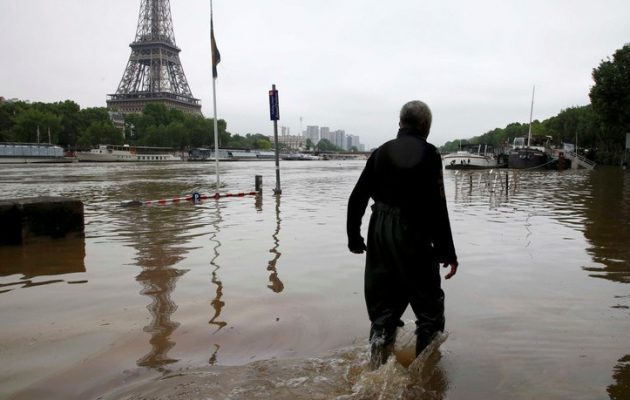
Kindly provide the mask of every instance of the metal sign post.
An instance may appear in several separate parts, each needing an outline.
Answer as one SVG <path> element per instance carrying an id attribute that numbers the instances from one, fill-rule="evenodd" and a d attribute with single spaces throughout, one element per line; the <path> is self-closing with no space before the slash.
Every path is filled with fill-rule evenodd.
<path id="1" fill-rule="evenodd" d="M 274 190 L 274 194 L 281 194 L 282 192 L 280 182 L 279 152 L 278 135 L 277 126 L 277 122 L 279 119 L 279 105 L 278 92 L 274 83 L 269 93 L 270 118 L 274 123 L 274 135 L 275 157 L 276 179 L 276 186 Z"/>

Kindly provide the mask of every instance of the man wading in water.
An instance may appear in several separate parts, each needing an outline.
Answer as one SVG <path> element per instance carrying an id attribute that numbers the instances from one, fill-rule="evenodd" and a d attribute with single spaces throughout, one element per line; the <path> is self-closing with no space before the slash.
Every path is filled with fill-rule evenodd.
<path id="1" fill-rule="evenodd" d="M 416 356 L 430 343 L 437 333 L 444 330 L 444 293 L 441 289 L 439 263 L 451 268 L 445 279 L 451 278 L 457 272 L 458 262 L 454 247 L 444 192 L 441 157 L 436 148 L 426 141 L 432 121 L 431 110 L 422 101 L 411 101 L 401 108 L 398 136 L 379 147 L 370 157 L 349 199 L 347 219 L 348 246 L 351 252 L 360 254 L 367 250 L 365 274 L 365 296 L 369 318 L 371 322 L 370 337 L 371 365 L 374 369 L 386 362 L 393 349 L 397 325 L 409 303 L 416 317 Z M 370 197 L 374 200 L 368 231 L 367 248 L 360 232 L 361 221 Z"/>

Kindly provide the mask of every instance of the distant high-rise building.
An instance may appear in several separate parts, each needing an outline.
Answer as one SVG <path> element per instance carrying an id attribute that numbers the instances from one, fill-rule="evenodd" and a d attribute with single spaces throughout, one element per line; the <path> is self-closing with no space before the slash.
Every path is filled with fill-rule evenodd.
<path id="1" fill-rule="evenodd" d="M 332 142 L 331 138 L 330 129 L 329 127 L 320 127 L 320 140 L 326 139 L 327 140 Z"/>
<path id="2" fill-rule="evenodd" d="M 306 131 L 304 135 L 305 141 L 309 139 L 310 139 L 313 144 L 317 144 L 318 143 L 320 139 L 320 135 L 319 126 L 310 126 L 310 125 L 306 127 Z"/>
<path id="3" fill-rule="evenodd" d="M 290 127 L 286 126 L 281 126 L 281 135 L 284 136 L 290 135 Z"/>
<path id="4" fill-rule="evenodd" d="M 308 125 L 303 133 L 304 143 L 308 139 L 310 139 L 312 143 L 316 145 L 320 140 L 327 139 L 332 144 L 342 150 L 346 151 L 350 150 L 354 147 L 356 147 L 358 151 L 365 151 L 365 146 L 360 143 L 360 137 L 356 135 L 346 135 L 345 130 L 338 129 L 333 131 L 329 127 L 323 126 L 322 127 L 310 125 Z"/>
<path id="5" fill-rule="evenodd" d="M 331 142 L 336 146 L 344 150 L 348 150 L 345 132 L 344 130 L 336 130 L 332 132 L 331 133 L 331 138 L 332 138 Z"/>
<path id="6" fill-rule="evenodd" d="M 361 147 L 359 136 L 355 135 L 348 135 L 347 138 L 347 149 L 350 150 L 354 147 L 358 150 L 360 150 L 360 145 Z"/>

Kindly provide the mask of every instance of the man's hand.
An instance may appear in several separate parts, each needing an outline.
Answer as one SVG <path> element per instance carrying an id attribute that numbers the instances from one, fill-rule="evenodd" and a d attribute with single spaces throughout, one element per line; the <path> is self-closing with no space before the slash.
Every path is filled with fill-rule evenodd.
<path id="1" fill-rule="evenodd" d="M 445 279 L 449 279 L 455 275 L 457 271 L 458 265 L 459 265 L 457 261 L 452 261 L 454 262 L 443 263 L 443 268 L 446 268 L 450 266 L 450 271 L 445 275 Z"/>
<path id="2" fill-rule="evenodd" d="M 363 237 L 362 237 L 357 238 L 357 239 L 349 241 L 348 246 L 349 250 L 353 253 L 357 254 L 361 254 L 365 251 L 367 250 Z"/>

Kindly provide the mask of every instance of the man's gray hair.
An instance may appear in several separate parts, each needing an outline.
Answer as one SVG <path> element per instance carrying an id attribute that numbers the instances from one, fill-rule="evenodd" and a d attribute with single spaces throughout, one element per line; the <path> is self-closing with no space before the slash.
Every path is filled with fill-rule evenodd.
<path id="1" fill-rule="evenodd" d="M 418 100 L 407 102 L 401 109 L 400 114 L 400 126 L 406 128 L 410 128 L 418 130 L 421 135 L 426 138 L 428 135 L 430 130 L 432 119 L 432 114 L 427 104 Z"/>

